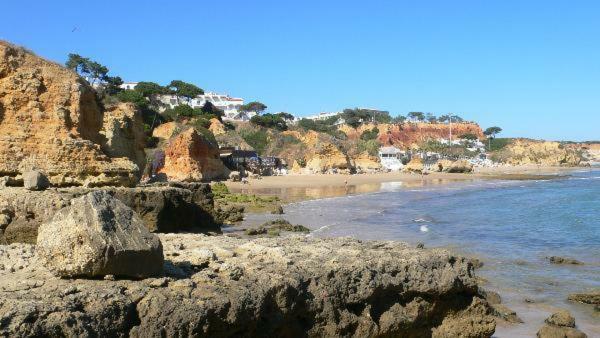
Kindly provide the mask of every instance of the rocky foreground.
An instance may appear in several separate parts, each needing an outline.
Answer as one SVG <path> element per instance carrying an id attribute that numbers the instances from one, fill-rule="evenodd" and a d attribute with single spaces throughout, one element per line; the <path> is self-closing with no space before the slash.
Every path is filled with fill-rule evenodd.
<path id="1" fill-rule="evenodd" d="M 442 250 L 413 249 L 402 243 L 390 242 L 362 242 L 348 238 L 316 239 L 303 236 L 279 238 L 242 239 L 224 236 L 209 236 L 194 234 L 160 234 L 165 256 L 164 276 L 139 280 L 114 279 L 110 276 L 99 280 L 81 279 L 72 280 L 57 278 L 45 268 L 33 245 L 15 244 L 0 246 L 0 336 L 170 336 L 379 336 L 490 337 L 495 328 L 494 320 L 489 316 L 487 302 L 477 297 L 477 287 L 471 262 Z"/>

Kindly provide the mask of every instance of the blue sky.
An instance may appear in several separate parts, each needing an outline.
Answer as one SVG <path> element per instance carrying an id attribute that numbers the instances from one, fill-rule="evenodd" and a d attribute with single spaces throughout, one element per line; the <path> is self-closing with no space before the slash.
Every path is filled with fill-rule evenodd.
<path id="1" fill-rule="evenodd" d="M 600 140 L 600 1 L 350 1 L 234 1 L 215 1 L 8 1 L 3 4 L 3 17 L 0 21 L 0 38 L 25 46 L 42 56 L 63 63 L 68 53 L 78 53 L 108 66 L 112 74 L 131 81 L 153 81 L 165 84 L 175 78 L 195 83 L 204 89 L 264 102 L 271 111 L 285 111 L 300 115 L 339 110 L 348 107 L 372 107 L 390 111 L 393 115 L 416 111 L 457 114 L 480 123 L 484 127 L 498 125 L 504 129 L 502 135 L 565 140 Z"/>

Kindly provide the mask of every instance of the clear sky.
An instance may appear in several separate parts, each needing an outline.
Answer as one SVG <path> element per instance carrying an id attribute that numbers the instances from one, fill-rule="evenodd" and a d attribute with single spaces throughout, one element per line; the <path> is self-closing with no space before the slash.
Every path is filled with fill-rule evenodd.
<path id="1" fill-rule="evenodd" d="M 393 115 L 416 111 L 457 114 L 480 123 L 485 128 L 496 124 L 505 130 L 501 135 L 566 140 L 600 140 L 600 1 L 502 0 L 456 1 L 354 1 L 350 0 L 254 1 L 4 1 L 0 38 L 25 46 L 42 56 L 63 63 L 68 53 L 77 53 L 100 62 L 127 81 L 154 81 L 164 85 L 174 78 L 192 82 L 204 89 L 263 102 L 273 111 L 285 111 L 299 115 L 338 110 L 348 107 L 371 107 L 390 111 Z"/>

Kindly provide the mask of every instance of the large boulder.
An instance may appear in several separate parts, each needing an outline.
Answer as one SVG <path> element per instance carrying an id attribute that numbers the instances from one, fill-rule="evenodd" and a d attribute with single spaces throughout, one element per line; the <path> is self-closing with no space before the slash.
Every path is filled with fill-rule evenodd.
<path id="1" fill-rule="evenodd" d="M 158 172 L 165 175 L 169 181 L 208 181 L 220 178 L 227 178 L 229 171 L 224 165 L 220 158 L 219 150 L 217 146 L 212 144 L 204 137 L 198 134 L 194 128 L 189 128 L 170 141 L 165 150 L 165 163 L 163 168 L 160 168 Z"/>
<path id="2" fill-rule="evenodd" d="M 35 169 L 45 172 L 51 184 L 57 186 L 80 186 L 133 185 L 138 181 L 142 154 L 138 148 L 123 149 L 122 145 L 139 144 L 141 125 L 138 113 L 132 105 L 122 105 L 114 109 L 106 109 L 100 104 L 92 87 L 75 73 L 55 63 L 47 61 L 21 48 L 0 40 L 0 175 L 15 178 L 30 170 Z"/>
<path id="3" fill-rule="evenodd" d="M 541 327 L 537 334 L 537 338 L 587 338 L 586 334 L 575 328 L 575 320 L 569 312 L 565 310 L 559 310 L 545 320 L 545 325 Z"/>
<path id="4" fill-rule="evenodd" d="M 42 172 L 35 170 L 31 171 L 23 173 L 23 179 L 24 187 L 29 190 L 46 190 L 49 186 L 49 182 L 46 176 Z"/>
<path id="5" fill-rule="evenodd" d="M 45 266 L 57 276 L 64 277 L 93 277 L 110 275 L 140 278 L 156 275 L 162 272 L 164 262 L 162 244 L 158 237 L 149 232 L 134 211 L 105 191 L 96 191 L 71 201 L 71 205 L 58 211 L 52 220 L 39 228 L 36 249 Z"/>

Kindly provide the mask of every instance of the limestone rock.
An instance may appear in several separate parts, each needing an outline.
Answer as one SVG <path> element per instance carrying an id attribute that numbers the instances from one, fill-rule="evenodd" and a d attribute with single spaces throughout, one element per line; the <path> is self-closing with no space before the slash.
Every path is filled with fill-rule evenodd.
<path id="1" fill-rule="evenodd" d="M 450 128 L 452 128 L 452 134 L 457 135 L 472 134 L 477 136 L 478 139 L 485 140 L 482 129 L 478 124 L 469 122 L 457 123 L 452 123 L 452 126 L 445 123 L 413 123 L 407 122 L 399 124 L 383 124 L 377 127 L 380 131 L 378 139 L 383 145 L 393 145 L 404 148 L 414 148 L 419 146 L 423 140 L 432 139 L 448 139 L 450 134 Z M 370 128 L 366 124 L 363 128 Z"/>
<path id="2" fill-rule="evenodd" d="M 92 277 L 110 275 L 140 278 L 160 274 L 163 267 L 163 256 L 162 245 L 159 239 L 145 228 L 141 219 L 123 203 L 104 191 L 96 191 L 71 201 L 71 205 L 58 211 L 50 222 L 44 224 L 39 228 L 36 249 L 45 266 L 56 275 L 62 277 Z"/>
<path id="3" fill-rule="evenodd" d="M 209 120 L 210 124 L 208 128 L 215 136 L 220 135 L 226 134 L 226 130 L 224 124 L 216 118 L 213 118 Z"/>
<path id="4" fill-rule="evenodd" d="M 568 300 L 582 303 L 587 304 L 596 305 L 600 305 L 600 289 L 594 291 L 583 293 L 579 293 L 571 294 L 568 296 Z"/>
<path id="5" fill-rule="evenodd" d="M 372 172 L 379 171 L 382 167 L 378 157 L 376 156 L 371 156 L 367 153 L 362 153 L 352 159 L 353 167 L 359 172 Z"/>
<path id="6" fill-rule="evenodd" d="M 577 145 L 570 145 L 552 141 L 543 141 L 524 139 L 517 139 L 501 150 L 494 153 L 491 158 L 499 161 L 513 165 L 532 165 L 555 166 L 578 166 L 583 160 L 581 148 Z"/>
<path id="7" fill-rule="evenodd" d="M 165 150 L 165 164 L 163 168 L 159 169 L 159 173 L 166 174 L 168 181 L 207 181 L 219 178 L 227 178 L 229 171 L 220 159 L 218 147 L 210 143 L 202 136 L 197 133 L 193 128 L 189 128 L 170 141 Z"/>
<path id="8" fill-rule="evenodd" d="M 154 128 L 152 135 L 154 137 L 166 140 L 170 139 L 170 138 L 178 133 L 180 128 L 182 127 L 175 122 L 168 122 L 160 125 Z"/>
<path id="9" fill-rule="evenodd" d="M 28 171 L 23 174 L 24 187 L 29 190 L 46 190 L 49 186 L 49 182 L 46 176 L 42 172 L 35 170 L 31 171 Z"/>
<path id="10" fill-rule="evenodd" d="M 586 334 L 575 328 L 575 320 L 569 312 L 565 310 L 560 310 L 549 317 L 545 320 L 546 324 L 540 328 L 540 329 L 537 333 L 537 338 L 587 338 Z"/>
<path id="11" fill-rule="evenodd" d="M 0 336 L 20 337 L 33 336 L 185 337 L 190 336 L 223 337 L 240 336 L 302 337 L 375 336 L 400 337 L 490 337 L 494 331 L 494 319 L 488 315 L 485 301 L 476 296 L 477 287 L 472 268 L 467 259 L 452 255 L 441 249 L 414 249 L 403 243 L 387 241 L 363 242 L 348 238 L 308 238 L 299 236 L 247 239 L 189 234 L 159 234 L 165 251 L 165 278 L 144 281 L 85 279 L 75 281 L 57 278 L 44 269 L 32 246 L 23 244 L 0 247 L 0 265 L 19 264 L 20 269 L 0 271 Z"/>
<path id="12" fill-rule="evenodd" d="M 422 173 L 424 169 L 424 163 L 422 159 L 418 157 L 415 157 L 411 159 L 409 163 L 407 163 L 403 169 L 403 170 L 407 172 L 418 173 Z"/>
<path id="13" fill-rule="evenodd" d="M 561 310 L 554 313 L 549 317 L 545 320 L 546 323 L 558 326 L 569 327 L 575 327 L 575 319 L 568 311 L 564 310 Z"/>
<path id="14" fill-rule="evenodd" d="M 76 187 L 33 192 L 18 188 L 10 188 L 0 189 L 0 212 L 7 216 L 8 223 L 0 227 L 0 243 L 7 242 L 35 243 L 37 236 L 37 230 L 41 224 L 50 221 L 56 212 L 69 204 L 71 200 L 94 191 L 102 190 L 107 192 L 121 201 L 134 210 L 142 219 L 147 229 L 153 232 L 169 232 L 182 231 L 205 232 L 220 232 L 219 221 L 214 218 L 221 215 L 214 209 L 214 202 L 210 186 L 203 183 L 169 184 L 156 184 L 132 188 L 122 187 L 87 188 Z"/>
<path id="15" fill-rule="evenodd" d="M 114 121 L 139 113 L 132 111 L 124 112 L 129 106 L 121 106 L 123 114 L 118 118 L 112 110 L 105 111 L 99 103 L 93 89 L 75 73 L 57 64 L 45 60 L 19 47 L 0 41 L 0 147 L 0 174 L 14 178 L 29 170 L 36 169 L 44 172 L 52 185 L 59 186 L 86 185 L 90 186 L 123 185 L 130 186 L 137 182 L 140 169 L 136 163 L 139 159 L 129 159 L 130 154 L 117 151 L 115 145 L 123 142 L 117 140 L 124 135 L 109 132 L 112 127 L 122 125 Z M 106 135 L 112 138 L 107 144 Z M 135 124 L 136 119 L 129 120 Z M 132 125 L 131 130 L 138 128 Z M 129 135 L 134 138 L 138 135 Z"/>
<path id="16" fill-rule="evenodd" d="M 550 263 L 560 265 L 560 264 L 575 265 L 583 265 L 583 263 L 582 262 L 575 259 L 564 257 L 556 256 L 552 256 L 548 258 L 548 259 Z"/>

